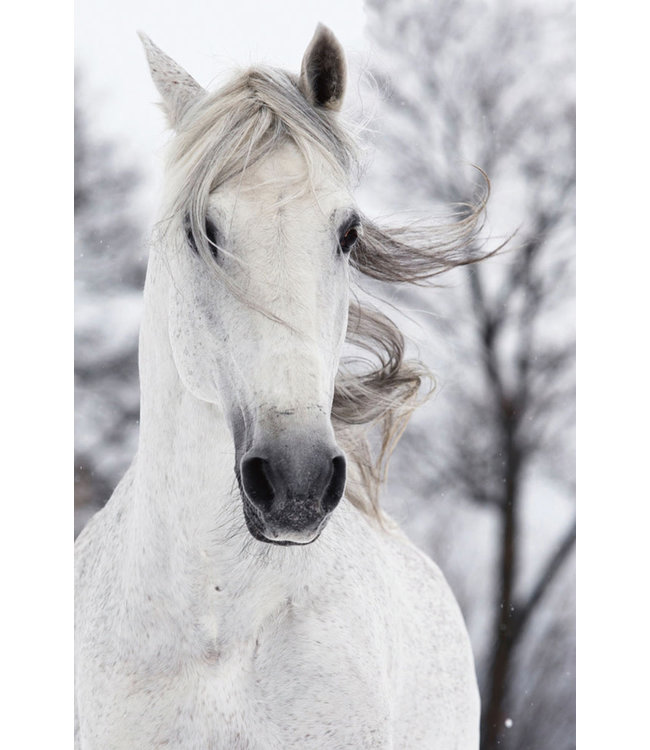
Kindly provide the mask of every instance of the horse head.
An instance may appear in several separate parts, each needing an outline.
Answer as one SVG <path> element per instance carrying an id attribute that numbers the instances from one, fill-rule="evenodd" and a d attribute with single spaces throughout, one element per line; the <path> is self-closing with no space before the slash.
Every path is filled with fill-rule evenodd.
<path id="1" fill-rule="evenodd" d="M 172 279 L 167 300 L 168 332 L 174 364 L 187 396 L 216 405 L 224 415 L 234 442 L 236 475 L 248 530 L 258 540 L 278 544 L 305 544 L 316 540 L 344 493 L 347 461 L 335 438 L 331 417 L 336 375 L 347 326 L 349 298 L 349 255 L 363 230 L 349 187 L 350 149 L 336 122 L 345 87 L 346 70 L 342 48 L 329 30 L 320 25 L 305 53 L 299 76 L 262 68 L 249 70 L 215 93 L 207 93 L 195 80 L 143 36 L 153 78 L 175 133 L 167 166 L 166 263 Z"/>

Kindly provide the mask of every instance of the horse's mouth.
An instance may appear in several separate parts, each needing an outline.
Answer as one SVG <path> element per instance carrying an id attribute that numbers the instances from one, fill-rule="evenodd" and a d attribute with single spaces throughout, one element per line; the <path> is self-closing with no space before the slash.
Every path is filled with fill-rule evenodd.
<path id="1" fill-rule="evenodd" d="M 258 510 L 247 497 L 244 491 L 240 486 L 240 491 L 243 507 L 243 515 L 249 532 L 257 541 L 280 546 L 306 546 L 316 541 L 320 536 L 329 518 L 328 514 L 313 526 L 306 529 L 289 529 L 282 528 L 275 532 L 269 533 L 268 524 L 261 516 Z M 304 540 L 298 537 L 305 537 Z"/>
<path id="2" fill-rule="evenodd" d="M 262 542 L 279 546 L 306 546 L 311 544 L 317 540 L 320 537 L 321 531 L 320 529 L 313 538 L 305 542 L 298 541 L 284 540 L 276 539 L 276 540 L 266 537 L 258 528 L 251 524 L 249 517 L 245 513 L 245 518 L 248 530 L 255 539 Z"/>
<path id="3" fill-rule="evenodd" d="M 246 497 L 242 492 L 243 510 L 243 514 L 248 529 L 252 536 L 259 541 L 280 546 L 306 546 L 316 541 L 320 536 L 329 516 L 327 516 L 320 521 L 314 530 L 310 529 L 304 530 L 282 529 L 274 533 L 276 538 L 272 538 L 264 521 L 260 518 L 257 510 Z M 286 533 L 287 538 L 283 538 Z M 310 539 L 308 534 L 312 534 Z M 301 536 L 306 538 L 300 539 Z"/>

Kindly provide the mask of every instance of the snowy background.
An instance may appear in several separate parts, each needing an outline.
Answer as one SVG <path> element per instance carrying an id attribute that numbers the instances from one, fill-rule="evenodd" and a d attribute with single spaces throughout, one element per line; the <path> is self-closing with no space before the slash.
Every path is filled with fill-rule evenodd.
<path id="1" fill-rule="evenodd" d="M 575 747 L 574 378 L 575 105 L 573 5 L 560 2 L 440 0 L 434 5 L 424 0 L 290 4 L 239 2 L 232 8 L 204 2 L 164 3 L 87 1 L 76 6 L 75 195 L 75 534 L 107 499 L 137 448 L 137 340 L 148 233 L 154 220 L 161 175 L 161 151 L 167 135 L 135 29 L 144 31 L 204 85 L 217 85 L 227 70 L 260 61 L 296 70 L 318 20 L 330 25 L 345 47 L 351 70 L 345 117 L 371 120 L 365 139 L 367 170 L 357 193 L 364 212 L 385 221 L 426 216 L 471 197 L 478 176 L 472 163 L 487 171 L 493 187 L 483 239 L 489 248 L 511 238 L 501 255 L 472 270 L 451 274 L 431 289 L 377 289 L 401 311 L 393 314 L 436 376 L 437 394 L 416 414 L 393 459 L 384 505 L 444 570 L 463 608 L 475 649 L 484 709 L 483 749 L 566 750 Z"/>

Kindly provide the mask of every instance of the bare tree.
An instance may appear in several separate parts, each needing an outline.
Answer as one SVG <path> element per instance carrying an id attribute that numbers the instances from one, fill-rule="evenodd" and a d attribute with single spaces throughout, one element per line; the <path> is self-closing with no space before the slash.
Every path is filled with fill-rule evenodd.
<path id="1" fill-rule="evenodd" d="M 141 291 L 144 278 L 145 259 L 140 251 L 141 230 L 133 200 L 139 179 L 135 170 L 117 165 L 115 145 L 90 137 L 83 108 L 79 101 L 81 88 L 77 79 L 75 94 L 75 182 L 74 191 L 75 227 L 75 533 L 79 532 L 92 513 L 105 503 L 134 453 L 139 411 L 137 364 L 137 326 Z"/>
<path id="2" fill-rule="evenodd" d="M 439 297 L 446 304 L 438 317 L 438 331 L 454 341 L 456 382 L 446 393 L 447 412 L 437 412 L 435 425 L 417 426 L 405 443 L 411 463 L 415 454 L 429 467 L 418 491 L 467 500 L 494 514 L 499 542 L 494 574 L 490 647 L 480 666 L 483 708 L 481 747 L 546 748 L 543 727 L 534 738 L 529 721 L 525 739 L 516 732 L 511 718 L 516 699 L 513 686 L 522 683 L 514 673 L 521 644 L 575 546 L 575 520 L 571 520 L 544 552 L 524 588 L 521 573 L 527 552 L 520 529 L 525 504 L 543 477 L 569 498 L 574 494 L 573 450 L 574 398 L 573 257 L 575 173 L 573 57 L 573 9 L 518 2 L 485 3 L 478 0 L 443 0 L 434 6 L 423 2 L 395 4 L 382 0 L 369 0 L 372 32 L 385 52 L 384 65 L 375 74 L 388 93 L 380 131 L 390 134 L 389 185 L 396 185 L 414 201 L 463 203 L 469 192 L 464 164 L 476 164 L 488 174 L 493 184 L 489 229 L 504 236 L 516 231 L 500 258 L 466 269 L 463 283 Z M 573 736 L 565 736 L 563 747 L 573 747 Z M 561 681 L 567 669 L 551 677 Z"/>

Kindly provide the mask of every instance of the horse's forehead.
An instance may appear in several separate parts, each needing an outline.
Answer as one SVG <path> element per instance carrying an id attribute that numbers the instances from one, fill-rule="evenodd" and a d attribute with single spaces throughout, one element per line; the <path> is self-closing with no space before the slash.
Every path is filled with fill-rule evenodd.
<path id="1" fill-rule="evenodd" d="M 309 172 L 305 158 L 299 149 L 292 142 L 286 142 L 258 162 L 245 170 L 241 181 L 243 186 L 253 187 L 257 184 L 276 181 L 304 181 L 309 179 Z M 316 153 L 314 160 L 318 161 L 319 157 Z"/>
<path id="2" fill-rule="evenodd" d="M 242 175 L 229 181 L 215 196 L 216 202 L 227 211 L 239 209 L 242 214 L 250 213 L 271 212 L 279 217 L 287 217 L 293 213 L 302 214 L 310 207 L 326 219 L 331 211 L 339 202 L 348 200 L 349 195 L 346 187 L 323 156 L 317 153 L 310 155 L 309 165 L 299 148 L 288 142 L 257 163 L 248 168 Z"/>

